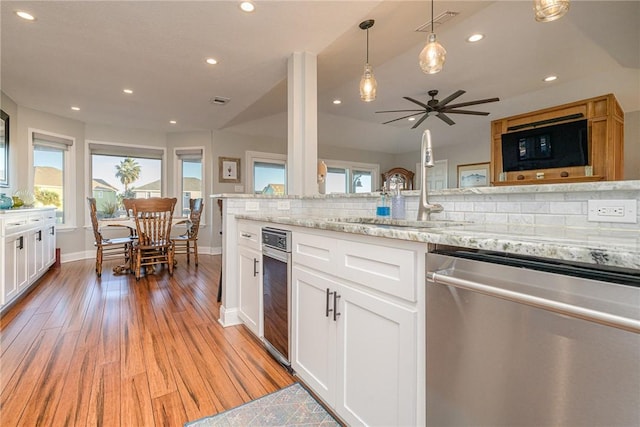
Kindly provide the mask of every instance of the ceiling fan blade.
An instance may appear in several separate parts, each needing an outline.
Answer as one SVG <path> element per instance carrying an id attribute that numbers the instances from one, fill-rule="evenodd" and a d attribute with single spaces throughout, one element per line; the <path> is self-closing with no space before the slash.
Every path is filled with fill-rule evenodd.
<path id="1" fill-rule="evenodd" d="M 404 96 L 403 98 L 412 102 L 416 104 L 421 106 L 427 110 L 429 110 L 432 108 L 428 106 L 428 105 L 424 103 L 409 97 Z"/>
<path id="2" fill-rule="evenodd" d="M 411 128 L 411 129 L 415 129 L 416 128 L 428 117 L 428 113 L 425 113 L 422 118 L 419 119 Z"/>
<path id="3" fill-rule="evenodd" d="M 439 112 L 437 115 L 438 119 L 439 118 L 449 125 L 451 125 L 450 126 L 455 124 L 456 123 L 443 113 Z"/>
<path id="4" fill-rule="evenodd" d="M 381 124 L 386 124 L 390 123 L 404 119 L 421 114 L 424 112 L 419 112 L 421 113 L 416 113 L 408 115 L 398 118 L 384 122 Z"/>
<path id="5" fill-rule="evenodd" d="M 437 109 L 440 107 L 444 106 L 453 100 L 467 92 L 463 90 L 459 90 L 444 99 L 440 101 L 435 105 L 435 109 Z"/>
<path id="6" fill-rule="evenodd" d="M 405 110 L 391 110 L 377 111 L 374 113 L 383 113 L 400 112 L 424 112 L 423 108 L 419 110 L 415 109 L 407 109 Z"/>
<path id="7" fill-rule="evenodd" d="M 486 103 L 496 102 L 499 101 L 499 98 L 487 98 L 489 99 L 485 99 L 479 100 L 466 102 L 462 103 L 454 104 L 444 107 L 447 109 L 450 109 L 475 105 Z"/>
<path id="8" fill-rule="evenodd" d="M 490 114 L 489 112 L 484 112 L 476 111 L 464 110 L 448 109 L 444 112 L 448 113 L 461 114 L 475 115 L 479 115 L 486 116 Z"/>

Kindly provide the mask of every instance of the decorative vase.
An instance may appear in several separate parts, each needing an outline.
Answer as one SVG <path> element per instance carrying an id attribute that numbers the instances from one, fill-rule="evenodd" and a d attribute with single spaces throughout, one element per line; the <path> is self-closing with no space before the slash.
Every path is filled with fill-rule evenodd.
<path id="1" fill-rule="evenodd" d="M 5 193 L 0 193 L 0 209 L 9 209 L 13 206 L 13 202 L 12 198 L 5 195 Z"/>
<path id="2" fill-rule="evenodd" d="M 23 206 L 24 204 L 22 200 L 17 196 L 14 196 L 12 197 L 13 201 L 13 208 L 18 208 Z"/>

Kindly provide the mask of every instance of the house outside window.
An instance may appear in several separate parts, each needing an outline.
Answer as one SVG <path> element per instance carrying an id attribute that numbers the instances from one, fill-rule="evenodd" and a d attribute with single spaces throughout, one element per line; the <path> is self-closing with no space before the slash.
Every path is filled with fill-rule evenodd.
<path id="1" fill-rule="evenodd" d="M 122 199 L 127 198 L 138 198 L 161 197 L 162 195 L 164 149 L 138 146 L 127 146 L 116 144 L 97 142 L 88 142 L 88 154 L 90 165 L 91 195 L 98 200 L 97 204 L 98 214 L 105 217 L 123 214 Z M 101 192 L 102 196 L 98 197 Z"/>
<path id="2" fill-rule="evenodd" d="M 203 198 L 203 166 L 202 161 L 204 150 L 203 146 L 194 148 L 179 148 L 175 150 L 177 176 L 179 180 L 177 187 L 180 193 L 179 202 L 180 206 L 176 208 L 176 212 L 181 212 L 181 216 L 190 216 L 190 199 Z"/>
<path id="3" fill-rule="evenodd" d="M 247 181 L 250 187 L 247 192 L 255 194 L 287 195 L 287 159 L 286 155 L 249 151 L 246 153 L 247 173 L 248 177 Z"/>
<path id="4" fill-rule="evenodd" d="M 72 225 L 74 201 L 70 194 L 74 187 L 75 177 L 74 167 L 72 167 L 75 157 L 74 138 L 40 131 L 30 130 L 30 135 L 33 148 L 31 152 L 32 178 L 34 193 L 36 200 L 36 206 L 56 207 L 56 223 L 61 224 Z"/>

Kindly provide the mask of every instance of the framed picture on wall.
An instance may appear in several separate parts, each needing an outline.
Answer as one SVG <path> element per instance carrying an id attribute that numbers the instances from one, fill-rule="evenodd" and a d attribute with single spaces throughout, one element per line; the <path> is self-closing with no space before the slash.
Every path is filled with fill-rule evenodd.
<path id="1" fill-rule="evenodd" d="M 485 163 L 480 163 L 457 165 L 458 176 L 458 187 L 461 188 L 476 187 L 489 186 L 490 162 Z"/>
<path id="2" fill-rule="evenodd" d="M 241 183 L 241 159 L 237 158 L 219 157 L 219 182 L 224 183 Z"/>

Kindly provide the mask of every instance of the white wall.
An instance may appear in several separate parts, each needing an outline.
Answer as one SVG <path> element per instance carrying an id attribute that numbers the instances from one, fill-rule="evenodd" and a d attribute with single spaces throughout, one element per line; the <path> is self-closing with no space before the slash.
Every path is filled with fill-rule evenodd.
<path id="1" fill-rule="evenodd" d="M 640 180 L 640 111 L 636 111 L 634 112 L 625 114 L 625 119 L 624 132 L 625 136 L 624 153 L 624 180 Z"/>

